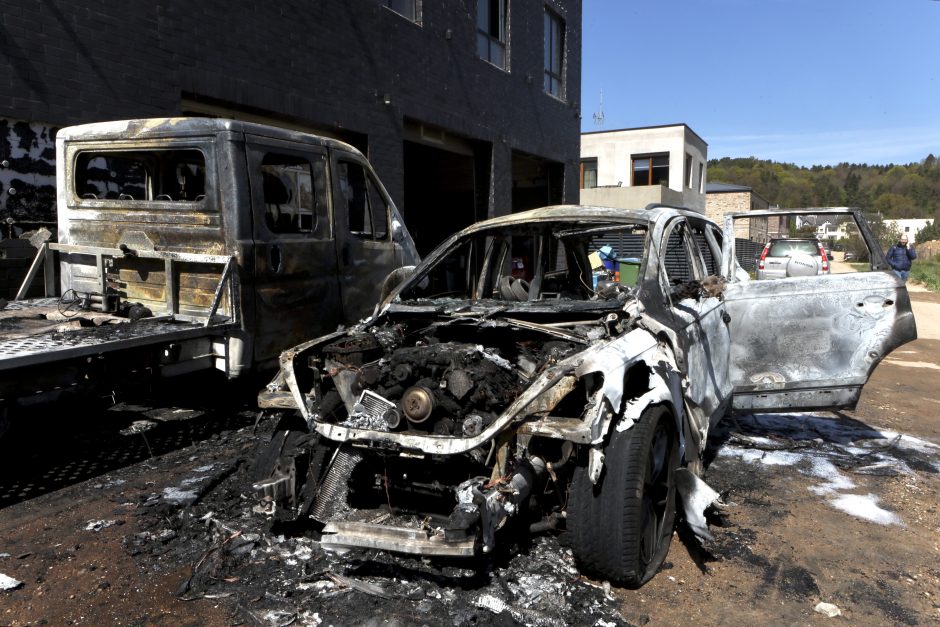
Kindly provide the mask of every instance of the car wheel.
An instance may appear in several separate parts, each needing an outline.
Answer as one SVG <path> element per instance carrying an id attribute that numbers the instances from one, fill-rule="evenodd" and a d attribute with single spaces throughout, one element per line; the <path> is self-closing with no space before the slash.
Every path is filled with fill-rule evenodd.
<path id="1" fill-rule="evenodd" d="M 614 432 L 605 453 L 605 470 L 598 485 L 591 484 L 585 467 L 578 467 L 573 476 L 568 509 L 568 525 L 575 557 L 585 568 L 613 581 L 631 587 L 639 587 L 653 576 L 665 559 L 674 530 L 676 506 L 675 470 L 679 465 L 679 449 L 673 417 L 663 406 L 646 410 L 638 422 L 623 432 Z"/>

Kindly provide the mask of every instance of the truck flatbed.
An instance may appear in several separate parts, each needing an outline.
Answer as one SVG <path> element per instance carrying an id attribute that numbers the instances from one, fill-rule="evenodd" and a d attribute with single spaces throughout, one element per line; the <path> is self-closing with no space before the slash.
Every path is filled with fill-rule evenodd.
<path id="1" fill-rule="evenodd" d="M 43 298 L 24 301 L 14 301 L 7 304 L 0 313 L 0 371 L 8 371 L 19 367 L 40 365 L 134 348 L 220 334 L 236 325 L 227 321 L 211 323 L 176 320 L 169 316 L 146 318 L 133 322 L 113 315 L 89 312 L 79 312 L 73 315 L 61 312 L 58 298 Z"/>

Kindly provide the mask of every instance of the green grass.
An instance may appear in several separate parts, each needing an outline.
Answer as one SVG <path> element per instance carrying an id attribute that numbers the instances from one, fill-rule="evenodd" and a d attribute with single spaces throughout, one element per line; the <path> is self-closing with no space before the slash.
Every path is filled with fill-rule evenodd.
<path id="1" fill-rule="evenodd" d="M 916 282 L 923 284 L 931 291 L 936 292 L 940 292 L 940 260 L 936 259 L 926 260 L 927 261 L 916 260 L 913 264 L 909 279 Z"/>

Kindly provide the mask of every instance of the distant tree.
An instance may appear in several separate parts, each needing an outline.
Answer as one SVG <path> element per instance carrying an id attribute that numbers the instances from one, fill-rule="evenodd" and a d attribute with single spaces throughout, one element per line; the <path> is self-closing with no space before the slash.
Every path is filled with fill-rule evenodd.
<path id="1" fill-rule="evenodd" d="M 874 210 L 888 217 L 900 217 L 902 213 L 906 213 L 908 209 L 913 209 L 911 199 L 904 195 L 892 192 L 884 192 L 876 197 L 873 206 Z"/>
<path id="2" fill-rule="evenodd" d="M 833 166 L 800 167 L 793 164 L 748 158 L 724 158 L 709 161 L 709 180 L 749 186 L 771 203 L 782 207 L 835 206 L 848 205 L 881 212 L 885 218 L 921 218 L 940 217 L 940 159 L 931 153 L 922 161 L 916 163 L 879 165 L 843 163 Z"/>
<path id="3" fill-rule="evenodd" d="M 848 206 L 853 207 L 858 207 L 864 209 L 868 209 L 865 197 L 861 190 L 861 178 L 854 169 L 849 171 L 844 184 L 845 200 Z"/>
<path id="4" fill-rule="evenodd" d="M 940 224 L 937 220 L 933 220 L 924 228 L 919 231 L 917 235 L 917 242 L 924 242 L 936 240 L 940 240 Z"/>
<path id="5" fill-rule="evenodd" d="M 900 228 L 896 222 L 886 222 L 881 219 L 874 219 L 869 221 L 869 227 L 876 239 L 880 248 L 885 251 L 898 241 L 902 233 Z"/>

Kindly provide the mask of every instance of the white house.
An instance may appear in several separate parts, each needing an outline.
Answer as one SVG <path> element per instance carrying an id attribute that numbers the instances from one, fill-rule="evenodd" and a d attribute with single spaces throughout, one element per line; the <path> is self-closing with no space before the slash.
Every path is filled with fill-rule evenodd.
<path id="1" fill-rule="evenodd" d="M 924 228 L 932 223 L 933 219 L 900 219 L 896 220 L 884 220 L 885 225 L 889 227 L 893 225 L 897 227 L 902 234 L 907 235 L 910 244 L 914 244 L 918 233 Z"/>
<path id="2" fill-rule="evenodd" d="M 641 207 L 653 202 L 683 206 L 704 213 L 707 154 L 707 143 L 685 124 L 670 125 L 581 133 L 581 203 L 606 206 Z"/>

